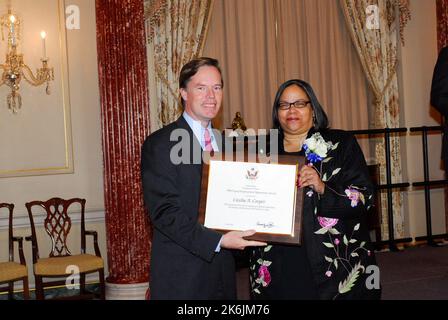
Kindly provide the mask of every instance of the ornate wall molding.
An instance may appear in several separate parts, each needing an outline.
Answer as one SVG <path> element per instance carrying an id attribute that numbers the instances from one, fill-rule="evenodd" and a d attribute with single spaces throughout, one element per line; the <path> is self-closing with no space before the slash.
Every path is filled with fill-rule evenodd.
<path id="1" fill-rule="evenodd" d="M 6 95 L 9 89 L 3 86 L 0 90 L 0 137 L 6 137 L 0 140 L 0 177 L 32 176 L 71 173 L 74 173 L 72 138 L 67 47 L 67 39 L 65 23 L 65 9 L 64 0 L 48 0 L 39 2 L 28 0 L 13 2 L 13 8 L 22 18 L 24 22 L 24 30 L 23 37 L 19 43 L 19 48 L 26 60 L 39 61 L 40 51 L 35 49 L 38 45 L 38 32 L 45 28 L 47 33 L 47 50 L 50 65 L 54 67 L 55 80 L 51 84 L 51 95 L 46 95 L 44 89 L 40 87 L 36 88 L 32 87 L 26 82 L 21 84 L 21 90 L 23 105 L 17 114 L 12 114 L 6 106 Z M 6 41 L 0 41 L 1 56 L 3 57 Z M 6 13 L 6 6 L 1 6 L 0 14 Z M 33 70 L 40 66 L 34 62 L 30 66 Z M 45 12 L 44 16 L 39 16 L 36 12 Z"/>

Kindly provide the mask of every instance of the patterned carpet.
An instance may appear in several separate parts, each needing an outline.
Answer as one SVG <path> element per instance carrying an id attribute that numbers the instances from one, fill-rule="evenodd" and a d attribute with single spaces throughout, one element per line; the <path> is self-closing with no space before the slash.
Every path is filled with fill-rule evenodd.
<path id="1" fill-rule="evenodd" d="M 383 252 L 377 253 L 377 261 L 380 267 L 381 273 L 382 295 L 382 300 L 448 300 L 448 245 L 438 247 L 431 247 L 427 246 L 423 247 L 409 248 L 399 252 Z"/>
<path id="2" fill-rule="evenodd" d="M 66 297 L 71 297 L 79 295 L 80 291 L 74 289 L 70 290 L 65 288 L 53 288 L 45 290 L 45 299 L 54 299 Z M 95 293 L 99 293 L 99 286 L 96 284 L 87 284 L 86 287 L 87 290 Z M 14 294 L 14 300 L 23 300 L 23 294 L 20 292 Z M 0 296 L 0 300 L 8 300 L 8 293 L 2 293 Z M 35 300 L 35 291 L 30 289 L 30 299 Z"/>
<path id="3" fill-rule="evenodd" d="M 448 300 L 448 245 L 444 245 L 436 248 L 427 246 L 407 248 L 398 252 L 377 252 L 376 255 L 378 264 L 380 268 L 380 280 L 382 288 L 382 300 Z M 240 268 L 237 273 L 238 297 L 241 301 L 249 299 L 248 268 Z"/>
<path id="4" fill-rule="evenodd" d="M 399 252 L 377 252 L 376 255 L 381 274 L 382 296 L 382 300 L 448 300 L 448 245 L 444 245 L 436 248 L 427 246 L 407 248 Z M 241 267 L 237 273 L 238 287 L 238 297 L 241 301 L 249 299 L 248 272 L 247 268 Z M 79 290 L 69 290 L 65 288 L 46 289 L 46 299 L 73 296 L 79 294 Z M 89 291 L 98 292 L 99 288 L 97 284 L 90 284 L 86 286 Z M 6 292 L 0 295 L 0 300 L 7 300 L 8 296 Z M 22 300 L 23 298 L 22 293 L 15 293 L 15 299 Z M 31 290 L 31 299 L 35 299 L 35 291 Z"/>

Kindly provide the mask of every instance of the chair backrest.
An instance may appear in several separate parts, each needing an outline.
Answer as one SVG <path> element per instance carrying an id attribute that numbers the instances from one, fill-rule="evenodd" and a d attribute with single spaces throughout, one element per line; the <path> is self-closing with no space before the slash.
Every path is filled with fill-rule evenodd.
<path id="1" fill-rule="evenodd" d="M 33 250 L 33 257 L 34 263 L 39 257 L 38 245 L 33 216 L 33 207 L 37 206 L 42 208 L 45 210 L 46 214 L 44 221 L 44 228 L 51 240 L 52 247 L 49 255 L 50 257 L 65 256 L 72 255 L 67 245 L 67 239 L 71 229 L 72 222 L 68 212 L 69 207 L 73 204 L 78 203 L 81 207 L 81 245 L 83 252 L 85 249 L 85 232 L 84 213 L 86 200 L 78 198 L 66 199 L 56 198 L 52 198 L 46 201 L 33 201 L 26 204 L 29 216 L 31 226 Z"/>
<path id="2" fill-rule="evenodd" d="M 9 257 L 9 261 L 14 261 L 14 256 L 13 237 L 13 214 L 14 204 L 4 203 L 0 203 L 0 209 L 4 208 L 8 209 L 8 219 L 9 223 L 8 232 L 8 243 Z"/>

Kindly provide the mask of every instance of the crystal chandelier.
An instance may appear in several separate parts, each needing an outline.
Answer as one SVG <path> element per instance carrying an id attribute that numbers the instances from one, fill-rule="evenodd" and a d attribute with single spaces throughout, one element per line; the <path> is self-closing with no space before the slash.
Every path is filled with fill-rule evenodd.
<path id="1" fill-rule="evenodd" d="M 20 85 L 22 78 L 35 87 L 46 83 L 46 93 L 50 95 L 50 81 L 54 80 L 54 72 L 53 68 L 48 67 L 48 57 L 46 57 L 46 51 L 45 42 L 46 34 L 43 30 L 41 33 L 42 43 L 42 67 L 37 70 L 35 75 L 29 66 L 24 63 L 23 54 L 18 52 L 18 45 L 20 38 L 21 21 L 16 14 L 12 14 L 10 9 L 7 13 L 0 18 L 0 26 L 2 34 L 2 40 L 4 40 L 4 29 L 7 29 L 7 41 L 8 43 L 6 57 L 6 61 L 0 65 L 0 71 L 2 74 L 0 80 L 0 86 L 7 85 L 11 90 L 7 97 L 7 104 L 9 109 L 14 113 L 18 112 L 22 105 L 22 99 L 19 93 Z"/>

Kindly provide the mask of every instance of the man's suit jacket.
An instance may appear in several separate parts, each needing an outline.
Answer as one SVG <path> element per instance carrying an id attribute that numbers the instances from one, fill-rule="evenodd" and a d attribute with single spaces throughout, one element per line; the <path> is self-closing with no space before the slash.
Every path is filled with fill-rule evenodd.
<path id="1" fill-rule="evenodd" d="M 150 278 L 151 299 L 236 299 L 235 270 L 234 259 L 230 251 L 223 249 L 218 253 L 214 252 L 222 235 L 217 232 L 206 228 L 197 222 L 199 202 L 202 164 L 174 164 L 170 156 L 174 146 L 174 155 L 181 155 L 185 156 L 184 152 L 189 152 L 188 158 L 192 162 L 194 153 L 198 156 L 202 151 L 199 143 L 185 119 L 181 116 L 177 121 L 153 133 L 147 138 L 142 148 L 142 179 L 145 203 L 148 208 L 151 221 L 154 228 L 152 244 Z M 190 141 L 187 148 L 179 152 L 179 142 L 170 140 L 171 135 L 178 136 L 177 133 Z"/>
<path id="2" fill-rule="evenodd" d="M 442 144 L 442 157 L 445 162 L 445 170 L 448 171 L 448 128 L 447 124 L 448 116 L 448 47 L 444 47 L 441 51 L 438 58 L 434 71 L 432 80 L 431 91 L 431 105 L 435 107 L 444 117 L 444 132 Z"/>

